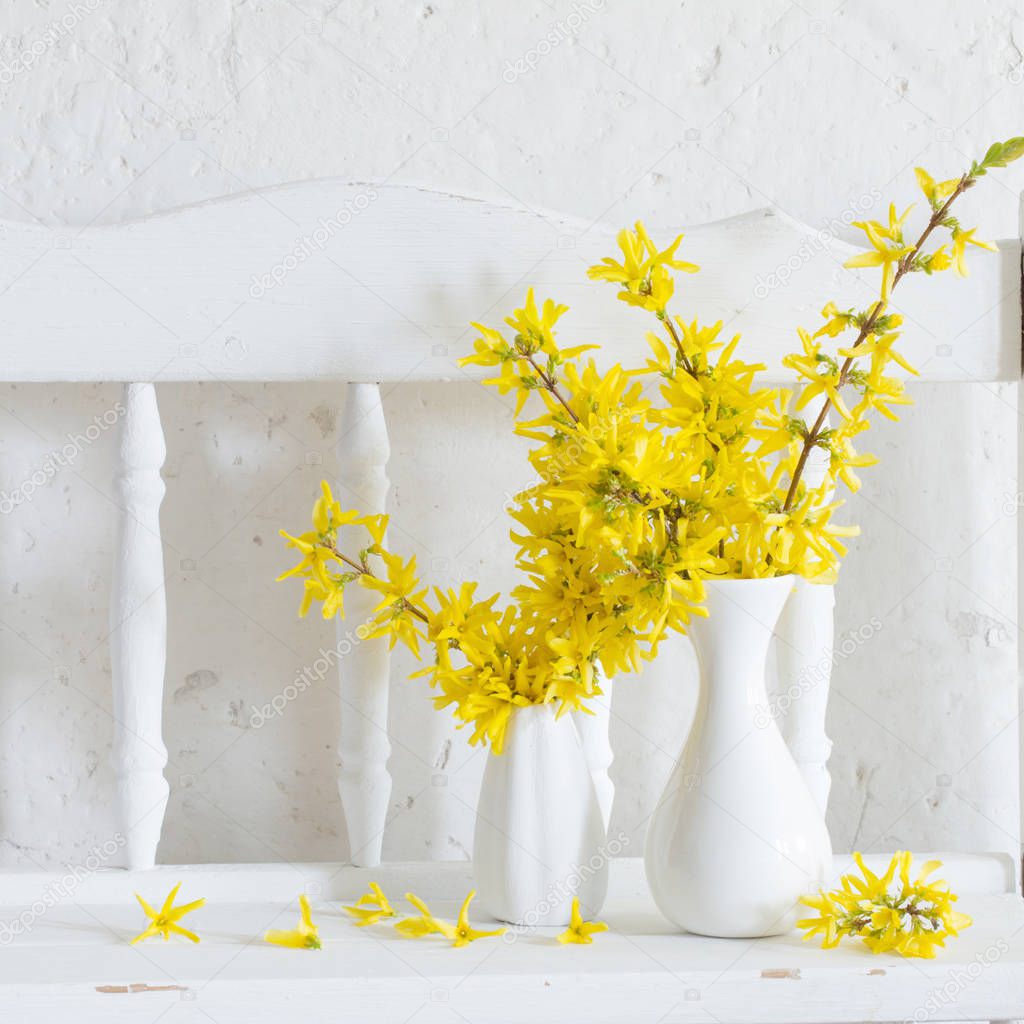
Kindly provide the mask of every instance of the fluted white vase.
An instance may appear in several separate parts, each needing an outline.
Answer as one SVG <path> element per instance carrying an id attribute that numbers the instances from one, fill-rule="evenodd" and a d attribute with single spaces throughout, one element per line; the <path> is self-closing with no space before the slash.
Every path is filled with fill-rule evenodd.
<path id="1" fill-rule="evenodd" d="M 573 896 L 578 896 L 585 916 L 597 915 L 606 896 L 608 865 L 604 847 L 606 831 L 591 772 L 571 714 L 556 719 L 553 704 L 519 706 L 511 715 L 502 753 L 488 755 L 479 798 L 473 852 L 474 879 L 480 905 L 499 920 L 528 927 L 563 926 L 569 923 Z"/>
<path id="2" fill-rule="evenodd" d="M 791 930 L 798 915 L 800 896 L 816 891 L 831 865 L 831 846 L 825 823 L 772 716 L 762 714 L 767 702 L 765 671 L 770 639 L 794 580 L 790 576 L 759 580 L 706 581 L 708 618 L 695 618 L 688 629 L 700 664 L 700 690 L 694 722 L 684 748 L 649 825 L 645 848 L 645 869 L 654 900 L 663 914 L 680 929 L 709 936 L 746 937 L 780 934 Z"/>

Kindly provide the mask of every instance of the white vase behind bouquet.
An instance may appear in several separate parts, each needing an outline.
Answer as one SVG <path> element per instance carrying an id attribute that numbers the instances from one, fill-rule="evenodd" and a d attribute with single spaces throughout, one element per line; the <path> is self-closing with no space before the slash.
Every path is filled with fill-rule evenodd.
<path id="1" fill-rule="evenodd" d="M 527 927 L 563 926 L 569 923 L 573 896 L 578 896 L 584 916 L 593 917 L 599 912 L 606 896 L 608 865 L 603 847 L 606 831 L 592 776 L 571 714 L 556 719 L 552 703 L 518 707 L 512 712 L 502 754 L 489 753 L 478 804 L 473 859 L 475 884 L 481 905 L 497 919 Z"/>
<path id="2" fill-rule="evenodd" d="M 764 668 L 773 631 L 794 581 L 789 576 L 769 579 L 706 581 L 708 618 L 695 618 L 688 629 L 700 663 L 700 691 L 692 730 L 648 828 L 645 850 L 645 868 L 652 895 L 663 914 L 681 929 L 711 936 L 748 937 L 785 933 L 794 927 L 801 896 L 817 890 L 831 864 L 831 843 L 822 817 L 773 719 L 762 714 L 767 702 Z"/>

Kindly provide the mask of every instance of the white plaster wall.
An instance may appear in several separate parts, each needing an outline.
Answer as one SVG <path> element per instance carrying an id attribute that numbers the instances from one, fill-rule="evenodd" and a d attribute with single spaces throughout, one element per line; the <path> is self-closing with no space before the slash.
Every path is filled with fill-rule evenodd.
<path id="1" fill-rule="evenodd" d="M 0 14 L 0 217 L 76 225 L 103 223 L 283 181 L 332 175 L 470 191 L 616 223 L 639 217 L 696 223 L 770 204 L 819 227 L 877 187 L 910 197 L 915 162 L 953 173 L 990 140 L 1022 131 L 1024 18 L 1015 2 L 739 1 L 696 3 L 530 0 L 519 3 L 344 1 L 1 0 Z M 839 595 L 839 629 L 854 629 L 878 614 L 885 628 L 838 666 L 829 727 L 836 742 L 831 826 L 837 847 L 1017 849 L 1016 389 L 922 386 L 904 425 L 879 429 L 874 446 L 883 457 L 853 509 L 865 532 L 848 560 Z M 347 847 L 335 784 L 338 705 L 330 679 L 304 694 L 262 729 L 247 727 L 250 706 L 266 703 L 332 640 L 329 626 L 294 619 L 298 590 L 272 582 L 288 561 L 275 530 L 302 525 L 321 470 L 332 471 L 340 393 L 328 384 L 160 387 L 168 450 L 164 512 L 171 635 L 165 701 L 171 795 L 161 859 L 205 861 L 341 858 Z M 115 510 L 111 500 L 114 432 L 108 431 L 0 525 L 0 863 L 48 865 L 73 860 L 111 834 L 109 658 L 105 642 Z M 530 478 L 504 402 L 475 386 L 396 386 L 385 396 L 393 443 L 393 536 L 439 580 L 466 574 L 498 587 L 509 583 L 504 497 Z M 467 857 L 482 759 L 404 676 L 409 661 L 397 656 L 393 681 L 394 795 L 386 857 Z M 681 640 L 643 678 L 621 681 L 615 697 L 615 821 L 639 848 L 644 821 L 685 732 L 693 694 L 692 654 Z M 119 398 L 116 386 L 0 388 L 0 488 L 9 491 Z M 984 235 L 1015 235 L 1020 171 L 1002 174 L 970 200 Z M 43 42 L 47 25 L 66 16 L 72 26 L 54 43 Z M 570 39 L 556 26 L 576 10 L 586 21 Z M 516 61 L 536 56 L 536 67 L 519 75 Z M 35 44 L 30 67 L 11 63 Z"/>

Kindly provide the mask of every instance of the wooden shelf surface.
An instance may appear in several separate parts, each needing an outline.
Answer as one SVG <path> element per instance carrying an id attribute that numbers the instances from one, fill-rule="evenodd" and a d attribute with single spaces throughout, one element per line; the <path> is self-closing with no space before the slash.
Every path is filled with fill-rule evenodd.
<path id="1" fill-rule="evenodd" d="M 430 902 L 437 914 L 451 917 L 472 882 L 467 864 L 395 864 L 372 870 L 336 865 L 299 865 L 162 867 L 147 873 L 104 871 L 81 878 L 63 899 L 50 906 L 57 885 L 69 889 L 69 876 L 0 875 L 0 1020 L 19 1021 L 239 1021 L 418 1022 L 585 1022 L 595 1024 L 710 1022 L 812 1024 L 865 1021 L 998 1020 L 1024 1017 L 1024 901 L 1014 894 L 990 892 L 985 859 L 962 858 L 952 869 L 964 878 L 960 905 L 976 922 L 932 962 L 874 955 L 854 943 L 826 952 L 795 934 L 755 940 L 722 940 L 675 933 L 649 900 L 639 860 L 614 861 L 610 897 L 602 917 L 611 927 L 590 946 L 559 946 L 548 929 L 479 941 L 459 950 L 440 940 L 408 940 L 385 926 L 356 928 L 339 903 L 359 896 L 370 877 L 381 882 L 396 904 L 410 887 Z M 132 894 L 137 889 L 153 903 L 180 879 L 184 901 L 204 895 L 209 902 L 188 920 L 204 939 L 198 947 L 181 940 L 128 945 L 144 921 Z M 297 917 L 296 897 L 309 892 L 325 948 L 320 951 L 288 951 L 261 942 L 266 928 L 292 926 Z"/>

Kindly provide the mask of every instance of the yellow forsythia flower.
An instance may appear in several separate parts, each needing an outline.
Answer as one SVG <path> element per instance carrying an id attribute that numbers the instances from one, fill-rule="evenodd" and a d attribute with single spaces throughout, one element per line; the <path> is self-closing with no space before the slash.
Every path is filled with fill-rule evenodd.
<path id="1" fill-rule="evenodd" d="M 135 895 L 149 921 L 146 929 L 130 941 L 134 944 L 159 933 L 166 942 L 172 933 L 179 934 L 196 943 L 200 941 L 198 935 L 180 926 L 179 921 L 187 914 L 203 906 L 205 902 L 204 898 L 176 907 L 173 904 L 182 883 L 178 882 L 168 894 L 158 912 L 137 893 Z"/>
<path id="2" fill-rule="evenodd" d="M 937 183 L 924 168 L 916 167 L 915 172 L 919 186 L 933 208 L 941 205 L 955 191 L 960 179 L 951 179 Z"/>
<path id="3" fill-rule="evenodd" d="M 883 225 L 876 221 L 853 222 L 853 226 L 857 227 L 864 231 L 872 248 L 846 261 L 844 267 L 852 268 L 881 266 L 883 270 L 881 297 L 883 302 L 887 302 L 894 282 L 897 264 L 906 256 L 914 251 L 913 246 L 904 243 L 902 228 L 911 210 L 910 206 L 897 218 L 894 204 L 890 204 L 888 225 Z"/>
<path id="4" fill-rule="evenodd" d="M 608 256 L 599 264 L 588 269 L 590 279 L 612 282 L 623 286 L 618 297 L 627 303 L 658 313 L 663 313 L 674 292 L 674 284 L 670 269 L 693 273 L 699 269 L 697 265 L 676 259 L 675 253 L 683 238 L 681 234 L 665 250 L 659 251 L 648 235 L 642 223 L 638 221 L 633 232 L 626 229 L 620 232 L 617 239 L 623 258 L 621 264 Z"/>
<path id="5" fill-rule="evenodd" d="M 318 927 L 312 920 L 310 906 L 306 895 L 300 895 L 299 899 L 300 909 L 300 921 L 297 927 L 291 930 L 268 930 L 264 935 L 264 942 L 290 948 L 305 949 L 321 949 Z"/>
<path id="6" fill-rule="evenodd" d="M 797 328 L 798 346 L 782 360 L 799 385 L 791 391 L 761 385 L 762 365 L 743 360 L 739 336 L 724 337 L 722 324 L 683 319 L 670 310 L 677 274 L 699 270 L 679 257 L 682 235 L 660 249 L 639 221 L 616 237 L 620 253 L 588 268 L 589 279 L 612 284 L 619 299 L 650 317 L 640 331 L 651 354 L 635 366 L 600 366 L 586 354 L 591 345 L 563 346 L 559 334 L 567 308 L 530 290 L 502 327 L 478 324 L 472 352 L 461 361 L 495 371 L 484 383 L 515 400 L 515 433 L 528 441 L 533 483 L 512 497 L 508 509 L 520 583 L 508 595 L 481 595 L 472 581 L 430 591 L 420 580 L 416 559 L 387 549 L 387 518 L 342 509 L 325 481 L 314 504 L 310 531 L 283 536 L 301 558 L 286 574 L 303 580 L 300 615 L 318 602 L 325 617 L 344 616 L 344 592 L 350 584 L 374 591 L 378 603 L 359 637 L 385 637 L 422 657 L 437 708 L 450 708 L 459 725 L 471 727 L 470 743 L 486 743 L 499 754 L 516 708 L 550 702 L 559 714 L 581 710 L 601 694 L 603 680 L 641 668 L 668 634 L 685 632 L 691 616 L 703 614 L 703 579 L 794 577 L 832 583 L 857 527 L 838 522 L 843 486 L 852 493 L 860 487 L 859 470 L 878 461 L 861 447 L 875 415 L 893 420 L 910 401 L 903 378 L 916 372 L 899 349 L 901 317 L 888 309 L 891 292 L 907 274 L 965 271 L 968 247 L 991 248 L 949 214 L 952 204 L 986 174 L 1024 156 L 1024 137 L 994 144 L 960 177 L 937 182 L 924 170 L 916 172 L 930 211 L 918 229 L 909 230 L 913 208 L 889 205 L 885 219 L 856 222 L 869 244 L 846 265 L 879 269 L 878 296 L 862 309 L 826 302 L 816 329 Z"/>
<path id="7" fill-rule="evenodd" d="M 968 274 L 965 257 L 965 252 L 967 244 L 992 251 L 997 251 L 997 246 L 990 242 L 979 240 L 974 237 L 977 228 L 963 230 L 958 227 L 953 229 L 952 236 L 952 247 L 953 251 L 952 258 L 955 274 L 965 278 Z"/>
<path id="8" fill-rule="evenodd" d="M 852 855 L 861 874 L 849 873 L 841 876 L 839 888 L 802 898 L 802 902 L 818 912 L 818 916 L 798 921 L 797 926 L 805 931 L 805 940 L 821 935 L 823 948 L 835 948 L 844 936 L 859 938 L 873 953 L 892 952 L 908 957 L 933 958 L 946 939 L 971 925 L 971 918 L 955 910 L 952 905 L 957 899 L 945 882 L 926 882 L 927 878 L 942 865 L 939 861 L 926 862 L 913 881 L 910 876 L 912 854 L 901 850 L 893 856 L 885 872 L 879 876 L 868 868 L 859 852 Z"/>
<path id="9" fill-rule="evenodd" d="M 440 934 L 451 941 L 453 946 L 461 947 L 481 938 L 504 934 L 505 928 L 490 930 L 478 930 L 471 927 L 468 918 L 468 907 L 475 895 L 475 890 L 469 893 L 462 904 L 457 920 L 454 924 L 435 917 L 424 902 L 412 893 L 407 893 L 406 898 L 420 913 L 418 917 L 408 918 L 396 923 L 394 927 L 401 934 L 407 937 L 416 938 L 432 934 Z"/>
<path id="10" fill-rule="evenodd" d="M 608 924 L 598 921 L 588 922 L 583 919 L 580 910 L 578 897 L 574 897 L 572 902 L 570 926 L 565 931 L 557 936 L 558 942 L 562 944 L 589 944 L 593 942 L 592 935 L 608 930 Z"/>
<path id="11" fill-rule="evenodd" d="M 356 924 L 361 928 L 395 916 L 395 912 L 378 884 L 370 881 L 369 886 L 370 891 L 359 898 L 354 905 L 348 905 L 344 907 L 347 912 L 357 919 Z"/>

